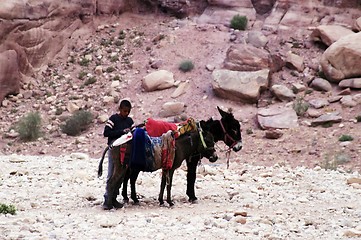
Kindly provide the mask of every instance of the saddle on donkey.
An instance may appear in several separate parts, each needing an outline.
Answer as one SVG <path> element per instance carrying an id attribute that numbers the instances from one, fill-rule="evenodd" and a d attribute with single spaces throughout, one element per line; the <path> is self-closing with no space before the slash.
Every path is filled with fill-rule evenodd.
<path id="1" fill-rule="evenodd" d="M 132 148 L 131 157 L 126 164 L 129 164 L 130 168 L 136 169 L 142 171 L 151 172 L 161 168 L 161 169 L 168 170 L 172 168 L 175 154 L 175 139 L 187 132 L 195 131 L 197 128 L 195 120 L 190 118 L 183 122 L 179 123 L 174 123 L 148 118 L 145 124 L 145 128 L 136 128 L 132 136 Z"/>

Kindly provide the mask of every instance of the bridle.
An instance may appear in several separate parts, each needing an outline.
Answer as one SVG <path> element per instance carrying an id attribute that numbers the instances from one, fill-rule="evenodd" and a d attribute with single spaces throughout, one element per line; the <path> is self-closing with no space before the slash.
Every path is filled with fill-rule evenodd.
<path id="1" fill-rule="evenodd" d="M 221 120 L 219 120 L 221 126 L 224 134 L 224 142 L 226 143 L 228 138 L 230 140 L 233 142 L 229 147 L 227 151 L 229 151 L 236 145 L 238 141 L 237 141 L 233 138 L 231 137 L 229 133 L 227 133 L 223 124 Z"/>
<path id="2" fill-rule="evenodd" d="M 225 129 L 225 128 L 221 120 L 219 120 L 220 124 L 224 134 L 224 143 L 226 143 L 228 139 L 233 142 L 231 145 L 232 146 L 229 146 L 227 150 L 222 150 L 226 152 L 227 162 L 227 170 L 229 167 L 230 155 L 233 147 L 239 142 L 237 141 L 231 136 L 230 135 Z"/>
<path id="3" fill-rule="evenodd" d="M 213 146 L 207 146 L 206 141 L 205 143 L 203 132 L 204 134 L 204 132 L 199 122 L 196 123 L 198 134 L 199 134 L 199 138 L 201 142 L 202 146 L 205 151 L 215 151 L 215 147 Z M 202 157 L 202 153 L 199 152 L 198 154 L 194 155 L 189 157 L 189 161 L 194 156 L 199 156 L 199 159 L 200 161 Z M 193 142 L 191 136 L 190 139 L 190 144 L 193 145 Z M 213 142 L 214 144 L 214 139 Z"/>

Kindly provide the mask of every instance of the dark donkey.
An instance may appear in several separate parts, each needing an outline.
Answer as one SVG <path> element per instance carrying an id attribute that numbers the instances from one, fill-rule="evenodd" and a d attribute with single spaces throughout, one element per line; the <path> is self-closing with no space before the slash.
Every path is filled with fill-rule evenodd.
<path id="1" fill-rule="evenodd" d="M 161 187 L 158 200 L 159 200 L 160 204 L 164 204 L 163 196 L 166 185 L 167 187 L 167 202 L 170 206 L 174 205 L 171 198 L 171 190 L 173 175 L 176 168 L 180 167 L 183 160 L 188 159 L 195 155 L 199 155 L 205 157 L 214 162 L 218 158 L 215 152 L 213 135 L 207 131 L 206 125 L 203 131 L 203 125 L 197 131 L 186 133 L 175 140 L 175 155 L 172 168 L 168 170 L 163 170 L 162 175 Z M 113 206 L 113 200 L 116 196 L 119 188 L 124 180 L 125 173 L 128 172 L 137 173 L 133 175 L 138 177 L 140 170 L 136 169 L 131 169 L 125 164 L 123 164 L 119 161 L 114 161 L 114 168 L 113 173 L 108 182 L 107 187 L 108 197 L 103 206 L 104 209 L 111 209 Z M 119 159 L 120 153 L 120 145 L 111 149 L 110 154 L 113 154 L 114 159 Z M 132 145 L 128 142 L 126 145 L 125 159 L 130 159 L 132 149 Z M 105 154 L 109 147 L 107 147 L 104 151 L 99 164 L 98 172 L 98 176 L 101 176 L 102 172 L 102 165 Z M 132 194 L 134 202 L 138 201 L 136 197 L 135 188 L 135 178 L 134 180 L 134 186 L 132 186 L 133 193 Z M 159 168 L 154 170 L 161 169 Z"/>
<path id="2" fill-rule="evenodd" d="M 242 149 L 242 141 L 240 124 L 238 120 L 236 120 L 231 112 L 226 112 L 218 107 L 217 108 L 221 116 L 221 120 L 214 120 L 211 118 L 205 122 L 201 121 L 203 126 L 209 130 L 212 134 L 215 142 L 222 141 L 229 147 L 227 151 L 230 152 L 232 149 L 235 153 Z M 198 164 L 201 159 L 197 156 L 192 156 L 190 160 L 187 163 L 187 188 L 186 193 L 189 199 L 189 202 L 196 202 L 197 198 L 195 195 L 195 190 L 196 172 Z"/>
<path id="3" fill-rule="evenodd" d="M 200 121 L 201 126 L 212 134 L 215 142 L 222 141 L 230 148 L 226 151 L 231 151 L 233 148 L 233 151 L 238 152 L 242 147 L 242 141 L 240 125 L 239 121 L 235 119 L 232 113 L 224 111 L 217 107 L 219 112 L 221 116 L 221 120 L 214 120 L 211 118 L 206 121 Z M 196 170 L 199 162 L 202 158 L 202 155 L 198 154 L 194 154 L 187 158 L 186 162 L 188 170 L 187 173 L 187 189 L 186 193 L 189 198 L 189 202 L 197 202 L 197 197 L 195 196 L 195 192 Z M 136 185 L 135 183 L 140 171 L 128 169 L 125 174 L 122 191 L 122 195 L 125 203 L 129 202 L 129 199 L 127 195 L 127 186 L 128 180 L 130 180 L 131 190 L 131 198 L 135 205 L 139 203 L 137 196 L 135 187 Z"/>

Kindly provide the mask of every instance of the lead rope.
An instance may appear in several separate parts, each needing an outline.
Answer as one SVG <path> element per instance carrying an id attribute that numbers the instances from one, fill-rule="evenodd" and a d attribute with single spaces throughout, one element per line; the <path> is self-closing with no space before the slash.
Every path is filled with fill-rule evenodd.
<path id="1" fill-rule="evenodd" d="M 229 167 L 230 159 L 231 149 L 229 149 L 226 151 L 227 165 L 227 170 Z"/>

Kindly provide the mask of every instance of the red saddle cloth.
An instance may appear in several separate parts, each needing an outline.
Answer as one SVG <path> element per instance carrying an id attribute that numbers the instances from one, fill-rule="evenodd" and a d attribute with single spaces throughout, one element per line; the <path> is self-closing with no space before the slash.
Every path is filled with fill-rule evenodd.
<path id="1" fill-rule="evenodd" d="M 176 131 L 177 129 L 177 125 L 174 123 L 172 123 L 164 121 L 159 120 L 155 120 L 151 118 L 148 118 L 145 125 L 146 130 L 149 136 L 154 137 L 159 137 L 161 136 L 169 130 Z"/>

